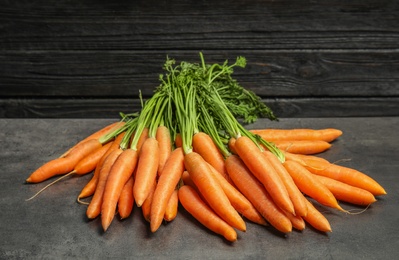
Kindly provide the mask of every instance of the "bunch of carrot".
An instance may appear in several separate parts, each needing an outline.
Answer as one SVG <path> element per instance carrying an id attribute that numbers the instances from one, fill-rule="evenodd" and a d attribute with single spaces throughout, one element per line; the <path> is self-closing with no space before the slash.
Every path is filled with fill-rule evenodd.
<path id="1" fill-rule="evenodd" d="M 134 205 L 141 208 L 144 218 L 149 222 L 151 231 L 156 232 L 164 221 L 172 221 L 178 213 L 179 204 L 204 226 L 231 242 L 237 240 L 237 231 L 246 231 L 246 220 L 262 225 L 270 225 L 284 234 L 294 229 L 303 230 L 306 223 L 323 232 L 332 231 L 329 222 L 310 201 L 346 212 L 338 203 L 342 201 L 366 207 L 375 202 L 377 196 L 386 194 L 384 188 L 367 175 L 356 170 L 331 163 L 315 155 L 329 149 L 332 142 L 343 133 L 337 129 L 292 129 L 288 130 L 270 129 L 247 130 L 239 120 L 250 123 L 261 117 L 276 119 L 272 112 L 256 95 L 240 86 L 231 76 L 234 66 L 245 67 L 245 59 L 239 56 L 234 64 L 206 64 L 201 53 L 201 64 L 183 62 L 176 66 L 174 60 L 167 59 L 164 69 L 168 72 L 160 77 L 161 83 L 152 97 L 145 102 L 140 112 L 122 116 L 121 120 L 103 128 L 81 141 L 61 156 L 42 165 L 27 178 L 27 183 L 39 183 L 58 175 L 63 175 L 44 188 L 72 174 L 79 175 L 93 173 L 92 177 L 78 196 L 78 201 L 91 197 L 86 210 L 87 219 L 100 217 L 104 232 L 110 227 L 116 211 L 122 219 L 130 216 Z"/>

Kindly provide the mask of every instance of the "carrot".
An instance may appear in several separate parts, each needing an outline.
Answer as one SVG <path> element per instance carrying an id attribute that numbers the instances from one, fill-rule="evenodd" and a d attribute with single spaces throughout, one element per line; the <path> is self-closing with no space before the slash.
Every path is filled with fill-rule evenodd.
<path id="1" fill-rule="evenodd" d="M 210 230 L 216 233 L 222 235 L 226 239 L 231 242 L 237 241 L 237 234 L 235 230 L 228 224 L 223 220 L 203 201 L 195 190 L 189 186 L 183 185 L 178 191 L 178 196 L 179 200 L 185 209 L 196 219 L 202 224 Z"/>
<path id="2" fill-rule="evenodd" d="M 229 200 L 232 206 L 241 214 L 246 218 L 251 221 L 258 224 L 263 225 L 267 224 L 263 217 L 256 209 L 248 199 L 222 176 L 210 165 L 210 167 L 213 177 L 218 181 Z"/>
<path id="3" fill-rule="evenodd" d="M 129 217 L 133 209 L 134 200 L 133 193 L 133 188 L 134 180 L 132 175 L 127 182 L 125 184 L 118 200 L 118 212 L 121 219 L 125 219 L 125 218 Z"/>
<path id="4" fill-rule="evenodd" d="M 108 142 L 108 143 L 104 145 L 100 148 L 93 152 L 93 153 L 89 154 L 81 160 L 78 163 L 74 168 L 74 170 L 69 173 L 81 175 L 86 174 L 94 170 L 98 164 L 101 159 L 111 146 L 113 142 Z"/>
<path id="5" fill-rule="evenodd" d="M 315 154 L 320 153 L 325 151 L 331 147 L 331 144 L 328 142 L 320 140 L 302 140 L 282 141 L 277 141 L 277 140 L 272 142 L 280 149 L 284 151 L 296 154 Z"/>
<path id="6" fill-rule="evenodd" d="M 331 191 L 313 176 L 313 174 L 308 171 L 304 166 L 294 161 L 286 160 L 283 165 L 286 169 L 293 179 L 295 183 L 302 192 L 311 197 L 321 204 L 330 207 L 343 211 L 344 211 L 340 206 Z"/>
<path id="7" fill-rule="evenodd" d="M 184 169 L 184 154 L 182 148 L 176 148 L 171 154 L 166 162 L 166 163 L 159 178 L 154 192 L 151 206 L 150 227 L 152 232 L 154 232 L 158 229 L 161 224 L 169 201 L 183 173 Z"/>
<path id="8" fill-rule="evenodd" d="M 88 197 L 94 194 L 97 184 L 98 180 L 98 176 L 104 162 L 104 161 L 109 154 L 116 149 L 118 149 L 121 142 L 125 134 L 125 132 L 123 132 L 117 136 L 110 147 L 98 162 L 92 178 L 90 180 L 81 191 L 77 199 L 78 202 L 81 203 L 80 199 Z"/>
<path id="9" fill-rule="evenodd" d="M 283 181 L 294 207 L 295 215 L 300 216 L 305 216 L 307 213 L 306 199 L 296 185 L 294 181 L 283 165 L 277 157 L 269 151 L 264 151 L 264 155 L 269 161 L 273 167 L 279 175 Z"/>
<path id="10" fill-rule="evenodd" d="M 319 163 L 324 164 L 329 164 L 328 160 L 325 159 L 317 156 L 309 155 L 295 154 L 287 152 L 284 152 L 285 158 L 286 160 L 290 160 L 295 161 L 305 166 L 309 165 L 309 163 L 315 162 L 319 164 Z M 323 169 L 326 167 L 322 167 Z"/>
<path id="11" fill-rule="evenodd" d="M 237 138 L 235 143 L 235 147 L 238 154 L 245 164 L 264 186 L 277 205 L 286 211 L 294 214 L 294 209 L 293 205 L 286 188 L 282 180 L 269 161 L 263 154 L 261 150 L 257 146 L 251 139 L 245 136 Z"/>
<path id="12" fill-rule="evenodd" d="M 93 133 L 77 143 L 68 150 L 62 155 L 59 157 L 64 157 L 74 148 L 82 143 L 92 139 L 98 139 L 104 135 L 108 133 L 111 133 L 113 130 L 123 126 L 126 123 L 122 121 L 118 121 L 110 124 Z"/>
<path id="13" fill-rule="evenodd" d="M 137 143 L 137 152 L 140 153 L 142 146 L 147 138 L 149 137 L 149 128 L 147 127 L 145 128 L 144 128 L 141 134 Z"/>
<path id="14" fill-rule="evenodd" d="M 48 179 L 57 175 L 65 174 L 71 172 L 79 161 L 89 154 L 98 149 L 102 146 L 100 142 L 95 139 L 93 139 L 82 143 L 70 151 L 66 157 L 58 158 L 51 160 L 40 167 L 31 174 L 26 180 L 26 182 L 31 183 L 37 183 L 42 182 Z"/>
<path id="15" fill-rule="evenodd" d="M 194 134 L 192 142 L 193 147 L 194 151 L 202 156 L 204 160 L 214 167 L 219 173 L 227 179 L 228 179 L 225 168 L 224 163 L 224 158 L 222 154 L 212 139 L 209 135 L 203 132 L 199 132 Z"/>
<path id="16" fill-rule="evenodd" d="M 312 203 L 307 200 L 308 212 L 307 216 L 303 216 L 304 220 L 316 229 L 323 232 L 332 232 L 331 227 L 327 219 L 316 209 Z"/>
<path id="17" fill-rule="evenodd" d="M 137 167 L 136 177 L 135 182 L 133 189 L 133 193 L 137 206 L 140 207 L 145 200 L 149 193 L 152 184 L 156 178 L 159 162 L 159 149 L 158 142 L 155 138 L 151 137 L 146 139 L 142 145 L 139 159 Z"/>
<path id="18" fill-rule="evenodd" d="M 102 164 L 99 168 L 97 184 L 92 198 L 86 211 L 86 215 L 89 219 L 93 219 L 97 217 L 101 212 L 101 208 L 103 201 L 103 196 L 105 187 L 109 173 L 112 167 L 116 160 L 123 151 L 124 150 L 116 149 L 110 153 L 105 159 Z"/>
<path id="19" fill-rule="evenodd" d="M 177 133 L 175 137 L 175 142 L 174 140 L 175 146 L 176 147 L 182 147 L 182 137 L 180 133 Z"/>
<path id="20" fill-rule="evenodd" d="M 157 129 L 156 136 L 159 146 L 159 158 L 158 175 L 160 175 L 161 171 L 170 155 L 172 151 L 172 144 L 170 132 L 168 128 L 164 126 L 159 126 Z"/>
<path id="21" fill-rule="evenodd" d="M 151 215 L 150 217 L 151 211 L 151 206 L 153 198 L 153 196 L 156 186 L 156 181 L 154 181 L 151 186 L 150 192 L 149 193 L 147 197 L 143 203 L 141 207 L 142 213 L 145 220 L 149 222 L 151 221 Z"/>
<path id="22" fill-rule="evenodd" d="M 366 190 L 352 186 L 342 182 L 326 177 L 319 175 L 313 175 L 317 179 L 330 190 L 337 200 L 343 201 L 358 205 L 365 206 L 369 205 L 375 202 L 376 200 L 373 194 Z"/>
<path id="23" fill-rule="evenodd" d="M 304 230 L 306 225 L 304 220 L 302 216 L 297 215 L 295 216 L 291 213 L 285 212 L 286 215 L 290 220 L 292 224 L 293 228 L 294 228 L 301 231 L 302 230 Z"/>
<path id="24" fill-rule="evenodd" d="M 264 139 L 268 141 L 281 141 L 286 140 L 284 141 L 301 140 L 320 140 L 328 142 L 331 142 L 336 139 L 342 135 L 342 131 L 338 129 L 330 128 L 314 130 L 316 129 L 309 129 L 303 128 L 301 129 L 259 129 L 249 130 L 253 133 L 259 135 Z"/>
<path id="25" fill-rule="evenodd" d="M 206 161 L 202 157 L 202 156 L 195 152 L 190 152 L 185 155 L 184 161 L 186 169 L 189 173 L 191 178 L 197 187 L 212 209 L 224 220 L 230 225 L 242 231 L 246 231 L 246 226 L 244 221 L 231 204 L 229 200 L 218 182 L 212 175 L 211 171 Z"/>
<path id="26" fill-rule="evenodd" d="M 102 207 L 101 208 L 101 220 L 104 231 L 106 231 L 113 220 L 118 200 L 123 187 L 128 180 L 131 176 L 136 166 L 137 162 L 138 155 L 136 150 L 130 149 L 126 149 L 120 154 L 115 162 L 112 167 L 108 176 L 104 191 Z"/>
<path id="27" fill-rule="evenodd" d="M 236 139 L 233 137 L 231 137 L 228 142 L 228 146 L 231 153 L 233 154 L 237 154 L 235 147 L 235 145 Z"/>
<path id="28" fill-rule="evenodd" d="M 320 175 L 334 179 L 359 188 L 364 189 L 370 192 L 376 196 L 383 195 L 387 194 L 385 190 L 379 183 L 369 176 L 357 170 L 351 168 L 338 165 L 330 163 L 324 163 L 318 162 L 314 160 L 312 161 L 308 160 L 305 161 L 307 169 L 311 172 L 315 174 Z"/>
<path id="29" fill-rule="evenodd" d="M 175 189 L 172 194 L 168 202 L 167 206 L 165 210 L 164 219 L 165 220 L 169 222 L 173 220 L 177 216 L 178 210 L 178 191 L 179 190 Z"/>
<path id="30" fill-rule="evenodd" d="M 282 210 L 275 203 L 267 192 L 262 184 L 251 172 L 240 158 L 236 155 L 231 155 L 226 160 L 226 168 L 230 177 L 242 193 L 254 206 L 263 217 L 274 227 L 278 230 L 284 233 L 292 232 L 292 224 L 290 220 Z"/>

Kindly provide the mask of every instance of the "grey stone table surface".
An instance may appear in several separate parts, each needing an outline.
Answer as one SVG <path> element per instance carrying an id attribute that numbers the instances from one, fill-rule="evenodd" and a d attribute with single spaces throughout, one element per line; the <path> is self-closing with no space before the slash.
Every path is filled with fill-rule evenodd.
<path id="1" fill-rule="evenodd" d="M 76 197 L 81 189 L 89 179 L 90 175 L 65 179 L 48 189 L 33 200 L 24 201 L 48 183 L 36 184 L 25 184 L 25 180 L 29 174 L 43 163 L 60 155 L 70 146 L 89 134 L 115 119 L 0 119 L 0 138 L 1 142 L 0 163 L 0 259 L 204 259 L 393 259 L 399 252 L 399 155 L 398 151 L 399 137 L 399 117 L 369 118 L 284 118 L 277 122 L 262 120 L 246 127 L 251 128 L 340 128 L 344 134 L 335 141 L 330 149 L 319 156 L 340 164 L 357 169 L 371 176 L 384 186 L 388 194 L 380 198 L 362 214 L 350 215 L 326 208 L 319 208 L 330 222 L 333 232 L 326 234 L 318 232 L 310 227 L 301 232 L 296 231 L 284 236 L 270 228 L 247 223 L 247 233 L 239 232 L 239 239 L 234 243 L 228 243 L 221 237 L 206 230 L 181 208 L 176 219 L 170 223 L 164 225 L 154 234 L 150 232 L 148 223 L 143 219 L 139 208 L 134 208 L 132 216 L 123 221 L 115 219 L 106 233 L 102 232 L 99 219 L 88 221 L 85 216 L 86 206 L 76 203 Z M 342 203 L 343 208 L 359 211 L 361 208 Z"/>

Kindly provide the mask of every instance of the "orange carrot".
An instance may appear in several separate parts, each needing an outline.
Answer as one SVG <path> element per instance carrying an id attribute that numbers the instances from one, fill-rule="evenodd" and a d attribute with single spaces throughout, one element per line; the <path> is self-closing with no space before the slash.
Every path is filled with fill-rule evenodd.
<path id="1" fill-rule="evenodd" d="M 106 157 L 101 166 L 101 168 L 99 168 L 97 184 L 92 198 L 86 211 L 86 216 L 90 219 L 96 218 L 101 212 L 101 208 L 103 201 L 103 196 L 105 187 L 109 173 L 112 167 L 116 160 L 123 151 L 119 149 L 115 149 Z"/>
<path id="2" fill-rule="evenodd" d="M 316 229 L 323 232 L 331 232 L 331 227 L 327 219 L 316 209 L 312 203 L 307 200 L 308 212 L 307 216 L 303 217 L 306 222 L 307 222 Z"/>
<path id="3" fill-rule="evenodd" d="M 87 155 L 81 160 L 78 163 L 74 168 L 74 170 L 70 173 L 81 175 L 86 174 L 94 170 L 103 156 L 108 150 L 111 146 L 113 142 L 109 142 L 98 149 L 92 153 Z"/>
<path id="4" fill-rule="evenodd" d="M 364 189 L 370 192 L 375 196 L 387 194 L 385 190 L 379 183 L 369 176 L 357 170 L 351 168 L 338 165 L 330 163 L 321 163 L 314 160 L 312 161 L 309 160 L 305 161 L 307 169 L 311 172 L 315 174 L 320 175 L 334 179 L 356 187 Z"/>
<path id="5" fill-rule="evenodd" d="M 376 200 L 373 194 L 366 190 L 352 186 L 342 182 L 326 177 L 319 175 L 313 175 L 317 179 L 331 191 L 337 200 L 348 202 L 353 204 L 365 206 L 369 205 L 375 202 Z"/>
<path id="6" fill-rule="evenodd" d="M 285 212 L 286 216 L 290 219 L 291 222 L 293 227 L 298 230 L 304 230 L 306 225 L 304 220 L 302 216 L 297 215 L 295 216 L 291 213 Z"/>
<path id="7" fill-rule="evenodd" d="M 228 146 L 231 153 L 233 154 L 237 154 L 235 147 L 235 145 L 236 139 L 232 137 L 231 137 L 228 142 Z"/>
<path id="8" fill-rule="evenodd" d="M 141 207 L 142 213 L 145 220 L 149 222 L 151 221 L 151 215 L 150 217 L 151 211 L 151 206 L 153 198 L 153 196 L 156 186 L 156 181 L 154 181 L 151 186 L 150 192 L 149 193 L 147 197 L 143 203 Z"/>
<path id="9" fill-rule="evenodd" d="M 175 142 L 174 140 L 175 146 L 176 147 L 182 147 L 182 138 L 180 133 L 177 133 L 175 137 Z"/>
<path id="10" fill-rule="evenodd" d="M 224 163 L 224 158 L 222 154 L 212 139 L 209 135 L 203 132 L 199 132 L 194 134 L 192 142 L 193 148 L 195 152 L 201 155 L 203 159 L 211 165 L 223 176 L 228 179 L 225 168 Z"/>
<path id="11" fill-rule="evenodd" d="M 54 159 L 46 163 L 33 172 L 26 180 L 26 182 L 31 183 L 36 183 L 44 181 L 48 179 L 57 175 L 64 174 L 68 173 L 72 171 L 79 161 L 89 154 L 98 149 L 102 146 L 100 142 L 96 139 L 93 139 L 82 143 L 70 151 L 66 157 Z"/>
<path id="12" fill-rule="evenodd" d="M 133 193 L 133 188 L 134 180 L 132 175 L 127 182 L 125 184 L 118 200 L 118 212 L 121 219 L 125 219 L 125 218 L 129 217 L 133 209 L 134 200 Z"/>
<path id="13" fill-rule="evenodd" d="M 122 140 L 124 135 L 125 135 L 125 132 L 122 132 L 122 133 L 118 135 L 112 143 L 111 147 L 109 148 L 99 161 L 94 172 L 93 176 L 90 180 L 85 186 L 80 193 L 77 198 L 78 202 L 81 202 L 80 199 L 88 197 L 94 194 L 97 184 L 98 180 L 98 176 L 104 162 L 104 161 L 109 154 L 114 150 L 118 149 L 121 141 Z"/>
<path id="14" fill-rule="evenodd" d="M 287 160 L 295 161 L 305 166 L 306 166 L 313 163 L 311 162 L 315 162 L 318 164 L 323 164 L 321 165 L 328 164 L 329 164 L 328 160 L 325 159 L 317 156 L 309 155 L 295 154 L 287 152 L 284 152 L 285 158 Z M 323 165 L 323 169 L 325 168 Z"/>
<path id="15" fill-rule="evenodd" d="M 274 144 L 281 150 L 292 153 L 297 154 L 315 154 L 320 153 L 325 151 L 331 147 L 331 144 L 328 142 L 320 140 L 293 140 L 291 141 L 273 141 Z"/>
<path id="16" fill-rule="evenodd" d="M 186 154 L 184 160 L 185 166 L 190 175 L 191 178 L 195 184 L 198 188 L 200 192 L 212 209 L 224 220 L 230 225 L 242 231 L 246 231 L 246 226 L 244 221 L 231 204 L 229 200 L 218 182 L 212 175 L 211 171 L 206 161 L 202 157 L 202 156 L 195 152 L 191 152 Z"/>
<path id="17" fill-rule="evenodd" d="M 150 192 L 151 186 L 155 179 L 156 179 L 159 162 L 159 149 L 158 142 L 155 138 L 151 137 L 145 140 L 141 148 L 140 155 L 137 167 L 135 182 L 133 189 L 133 193 L 137 206 L 140 207 Z"/>
<path id="18" fill-rule="evenodd" d="M 284 233 L 292 232 L 292 224 L 284 212 L 276 205 L 259 180 L 253 175 L 240 158 L 236 155 L 231 155 L 226 160 L 226 168 L 230 177 L 242 193 L 254 206 L 263 217 L 274 227 L 278 230 Z"/>
<path id="19" fill-rule="evenodd" d="M 232 206 L 241 214 L 246 218 L 251 221 L 258 224 L 263 225 L 267 225 L 266 221 L 260 213 L 256 209 L 248 199 L 222 176 L 210 165 L 209 165 L 214 178 L 218 181 L 229 200 Z"/>
<path id="20" fill-rule="evenodd" d="M 62 155 L 59 157 L 64 157 L 74 148 L 82 143 L 92 139 L 98 139 L 104 135 L 112 132 L 112 131 L 121 127 L 126 123 L 122 121 L 118 121 L 110 124 L 95 132 L 83 139 L 73 146 L 67 151 Z"/>
<path id="21" fill-rule="evenodd" d="M 172 151 L 172 144 L 170 132 L 168 128 L 164 126 L 158 126 L 156 134 L 156 138 L 158 142 L 159 148 L 159 158 L 158 175 L 160 175 L 161 171 L 170 155 Z"/>
<path id="22" fill-rule="evenodd" d="M 139 155 L 142 147 L 142 146 L 147 138 L 148 138 L 149 134 L 149 128 L 147 127 L 145 128 L 144 128 L 141 134 L 137 144 L 137 151 Z M 132 137 L 133 139 L 133 136 Z"/>
<path id="23" fill-rule="evenodd" d="M 261 150 L 257 146 L 251 139 L 245 136 L 237 138 L 235 143 L 235 147 L 238 154 L 245 164 L 264 186 L 269 194 L 273 199 L 277 205 L 288 212 L 295 214 L 293 205 L 286 188 L 282 180 L 269 161 L 263 154 Z"/>
<path id="24" fill-rule="evenodd" d="M 154 192 L 151 206 L 150 227 L 152 232 L 154 232 L 158 229 L 161 224 L 169 201 L 174 191 L 176 186 L 179 182 L 184 170 L 184 154 L 182 148 L 176 148 L 171 154 L 166 162 L 166 163 L 159 178 Z"/>
<path id="25" fill-rule="evenodd" d="M 203 201 L 194 189 L 186 185 L 184 185 L 179 189 L 178 194 L 179 200 L 185 209 L 196 219 L 202 224 L 210 230 L 216 233 L 222 235 L 226 239 L 231 242 L 237 241 L 237 234 L 235 230 L 228 224 L 223 220 Z"/>
<path id="26" fill-rule="evenodd" d="M 120 194 L 124 185 L 128 181 L 132 174 L 136 166 L 137 162 L 138 155 L 136 150 L 130 149 L 126 149 L 120 154 L 111 169 L 107 179 L 104 191 L 102 207 L 101 208 L 101 220 L 104 231 L 106 231 L 111 223 L 114 217 L 117 204 Z"/>
<path id="27" fill-rule="evenodd" d="M 300 216 L 305 216 L 307 213 L 306 199 L 302 193 L 298 188 L 292 178 L 283 165 L 277 157 L 269 151 L 264 151 L 264 155 L 269 161 L 281 178 L 286 188 L 290 198 L 293 204 L 295 212 L 295 215 Z"/>
<path id="28" fill-rule="evenodd" d="M 283 165 L 286 169 L 293 179 L 295 183 L 302 192 L 311 197 L 321 204 L 330 207 L 343 211 L 344 211 L 340 206 L 331 191 L 313 176 L 313 174 L 308 171 L 304 166 L 294 161 L 286 160 Z"/>
<path id="29" fill-rule="evenodd" d="M 178 191 L 179 190 L 175 189 L 172 194 L 172 195 L 169 200 L 167 206 L 165 210 L 164 219 L 165 220 L 169 222 L 173 220 L 177 216 L 178 210 Z"/>
<path id="30" fill-rule="evenodd" d="M 253 133 L 259 135 L 264 139 L 268 141 L 299 140 L 320 140 L 328 142 L 331 142 L 337 138 L 342 135 L 342 131 L 338 129 L 330 128 L 314 130 L 316 129 L 308 129 L 304 128 L 302 129 L 261 129 L 249 130 Z"/>

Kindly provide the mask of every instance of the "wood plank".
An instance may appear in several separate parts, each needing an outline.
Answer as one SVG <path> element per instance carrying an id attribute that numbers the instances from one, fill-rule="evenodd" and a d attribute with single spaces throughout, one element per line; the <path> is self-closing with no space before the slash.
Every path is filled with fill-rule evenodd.
<path id="1" fill-rule="evenodd" d="M 158 75 L 165 72 L 161 68 L 164 63 L 167 55 L 179 62 L 183 60 L 194 62 L 200 62 L 197 51 L 164 51 L 139 52 L 133 51 L 114 51 L 94 52 L 90 51 L 48 52 L 14 52 L 0 53 L 0 63 L 3 67 L 0 71 L 0 96 L 7 97 L 27 96 L 34 97 L 57 97 L 132 98 L 137 97 L 140 89 L 144 96 L 150 96 L 155 87 L 159 85 Z M 245 87 L 266 98 L 281 97 L 379 97 L 399 96 L 399 51 L 387 52 L 376 52 L 372 51 L 355 53 L 343 51 L 330 52 L 326 51 L 294 51 L 275 52 L 255 50 L 237 51 L 208 51 L 203 52 L 208 62 L 222 62 L 227 59 L 233 62 L 237 56 L 241 55 L 247 58 L 247 68 L 236 68 L 234 77 Z"/>
<path id="2" fill-rule="evenodd" d="M 270 49 L 397 49 L 399 34 L 397 14 L 399 10 L 398 1 L 383 0 L 327 1 L 317 2 L 289 0 L 275 1 L 254 0 L 248 1 L 243 0 L 195 1 L 123 1 L 82 1 L 74 0 L 52 1 L 27 1 L 17 0 L 4 2 L 0 11 L 1 36 L 0 49 L 13 50 L 157 50 L 165 49 L 170 50 L 216 49 L 223 50 Z"/>
<path id="3" fill-rule="evenodd" d="M 48 99 L 14 98 L 12 99 L 0 99 L 0 118 L 119 118 L 119 112 L 128 113 L 135 112 L 140 109 L 140 102 L 136 99 Z M 279 118 L 332 117 L 362 117 L 385 116 L 399 116 L 399 97 L 392 97 L 390 98 L 291 98 L 265 99 L 263 100 L 275 113 Z"/>

